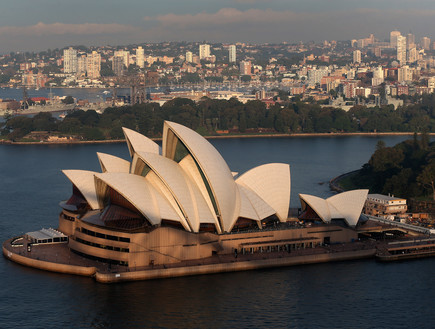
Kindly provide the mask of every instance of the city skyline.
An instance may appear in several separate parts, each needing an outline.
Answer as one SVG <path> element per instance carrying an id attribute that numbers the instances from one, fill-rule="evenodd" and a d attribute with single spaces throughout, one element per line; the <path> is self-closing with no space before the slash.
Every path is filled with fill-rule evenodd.
<path id="1" fill-rule="evenodd" d="M 121 3 L 111 0 L 105 1 L 104 6 L 100 2 L 79 0 L 74 2 L 62 0 L 55 4 L 48 0 L 39 0 L 31 2 L 23 1 L 2 4 L 2 10 L 0 14 L 0 54 L 12 51 L 39 51 L 51 48 L 61 48 L 71 45 L 114 45 L 137 44 L 148 42 L 177 41 L 239 42 L 262 43 L 299 42 L 297 41 L 347 40 L 364 36 L 373 33 L 382 40 L 389 39 L 389 32 L 397 28 L 405 34 L 411 31 L 418 37 L 431 36 L 435 28 L 435 23 L 432 18 L 435 13 L 435 2 L 425 0 L 407 1 L 403 0 L 365 1 L 364 3 L 353 1 L 334 0 L 326 2 L 318 0 L 303 1 L 263 0 L 226 0 L 218 2 L 189 0 L 182 3 L 171 0 L 166 0 L 151 4 L 135 0 L 128 0 Z"/>

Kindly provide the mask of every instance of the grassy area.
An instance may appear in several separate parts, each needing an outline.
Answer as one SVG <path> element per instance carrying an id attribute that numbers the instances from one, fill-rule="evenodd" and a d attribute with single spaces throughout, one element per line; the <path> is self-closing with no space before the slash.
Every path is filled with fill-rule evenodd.
<path id="1" fill-rule="evenodd" d="M 354 185 L 353 181 L 353 177 L 358 175 L 359 172 L 354 172 L 356 173 L 353 173 L 344 177 L 337 182 L 337 183 L 342 189 L 346 191 L 356 189 L 360 188 L 359 187 Z"/>

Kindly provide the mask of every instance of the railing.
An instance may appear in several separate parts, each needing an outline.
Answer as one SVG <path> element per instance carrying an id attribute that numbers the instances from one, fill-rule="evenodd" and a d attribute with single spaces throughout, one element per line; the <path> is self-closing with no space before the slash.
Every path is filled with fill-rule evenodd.
<path id="1" fill-rule="evenodd" d="M 430 235 L 431 234 L 430 229 L 425 228 L 417 226 L 399 222 L 394 221 L 374 216 L 366 215 L 364 216 L 366 216 L 370 219 L 383 223 L 409 230 L 416 231 L 421 233 Z"/>

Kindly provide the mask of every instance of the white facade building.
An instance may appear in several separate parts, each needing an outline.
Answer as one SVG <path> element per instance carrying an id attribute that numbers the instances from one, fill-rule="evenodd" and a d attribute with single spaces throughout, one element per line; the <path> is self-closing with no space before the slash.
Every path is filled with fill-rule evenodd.
<path id="1" fill-rule="evenodd" d="M 320 84 L 322 78 L 329 75 L 329 69 L 326 67 L 321 67 L 321 68 L 309 70 L 308 73 L 308 85 L 311 86 L 315 86 L 316 84 Z"/>
<path id="2" fill-rule="evenodd" d="M 140 68 L 144 68 L 144 50 L 140 45 L 136 50 L 136 65 Z"/>
<path id="3" fill-rule="evenodd" d="M 399 83 L 408 81 L 412 81 L 412 77 L 413 71 L 409 66 L 405 65 L 398 69 L 398 81 Z"/>
<path id="4" fill-rule="evenodd" d="M 372 86 L 377 86 L 384 82 L 384 72 L 382 66 L 379 66 L 373 70 Z"/>
<path id="5" fill-rule="evenodd" d="M 354 64 L 359 63 L 361 63 L 361 52 L 360 50 L 357 50 L 353 51 L 353 62 Z"/>
<path id="6" fill-rule="evenodd" d="M 127 68 L 129 67 L 130 63 L 130 55 L 129 51 L 123 50 L 116 50 L 118 51 L 114 51 L 114 57 L 122 57 L 123 59 L 123 65 Z"/>
<path id="7" fill-rule="evenodd" d="M 230 45 L 229 48 L 229 62 L 231 63 L 235 63 L 236 61 L 236 45 Z"/>
<path id="8" fill-rule="evenodd" d="M 86 62 L 86 67 L 87 77 L 93 79 L 98 78 L 100 77 L 101 63 L 101 56 L 98 52 L 94 51 L 92 53 L 87 55 Z"/>
<path id="9" fill-rule="evenodd" d="M 401 36 L 401 32 L 396 30 L 395 31 L 391 31 L 390 34 L 390 47 L 392 48 L 396 48 L 397 46 L 397 37 L 400 36 Z"/>
<path id="10" fill-rule="evenodd" d="M 406 46 L 406 37 L 402 36 L 397 36 L 397 61 L 402 65 L 404 65 L 406 62 L 407 57 Z"/>
<path id="11" fill-rule="evenodd" d="M 430 48 L 431 39 L 427 37 L 422 37 L 421 40 L 420 45 L 421 43 L 421 48 L 423 48 L 425 50 L 429 50 Z"/>
<path id="12" fill-rule="evenodd" d="M 77 50 L 76 50 L 71 47 L 67 48 L 69 49 L 64 49 L 64 73 L 76 73 L 78 69 L 77 64 Z"/>
<path id="13" fill-rule="evenodd" d="M 199 56 L 200 60 L 210 57 L 211 53 L 210 52 L 210 45 L 208 44 L 202 44 L 200 45 L 199 46 Z"/>

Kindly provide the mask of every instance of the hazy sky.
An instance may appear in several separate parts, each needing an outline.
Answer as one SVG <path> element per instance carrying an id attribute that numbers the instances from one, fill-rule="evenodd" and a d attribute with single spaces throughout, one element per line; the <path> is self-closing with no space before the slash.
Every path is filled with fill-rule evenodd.
<path id="1" fill-rule="evenodd" d="M 381 40 L 388 39 L 390 30 L 398 29 L 404 34 L 412 32 L 419 38 L 423 36 L 435 37 L 435 0 L 429 0 L 219 0 L 62 0 L 4 0 L 0 7 L 0 53 L 20 50 L 37 51 L 52 48 L 60 48 L 70 45 L 120 45 L 149 42 L 173 41 L 248 42 L 254 43 L 335 40 L 346 40 L 365 37 L 372 33 Z"/>

